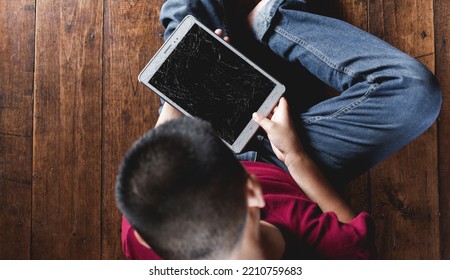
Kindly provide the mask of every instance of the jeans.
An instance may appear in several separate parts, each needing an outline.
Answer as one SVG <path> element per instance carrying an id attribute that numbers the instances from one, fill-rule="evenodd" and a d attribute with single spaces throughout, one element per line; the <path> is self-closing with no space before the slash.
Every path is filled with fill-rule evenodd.
<path id="1" fill-rule="evenodd" d="M 359 175 L 398 150 L 421 134 L 432 125 L 439 113 L 442 101 L 442 97 L 438 83 L 432 73 L 418 61 L 383 41 L 368 33 L 340 20 L 314 14 L 308 11 L 307 2 L 300 0 L 269 0 L 256 17 L 252 27 L 253 39 L 259 47 L 266 48 L 290 66 L 305 70 L 325 84 L 339 92 L 339 95 L 327 99 L 300 110 L 291 110 L 292 119 L 300 125 L 298 131 L 306 150 L 324 172 L 329 179 L 337 183 L 343 183 Z M 191 14 L 212 29 L 221 28 L 236 44 L 244 28 L 233 9 L 237 0 L 167 0 L 161 9 L 161 22 L 166 27 L 165 38 L 167 38 L 185 15 Z M 277 159 L 270 147 L 270 142 L 260 133 L 248 147 L 249 152 L 236 156 L 240 159 L 250 159 L 270 162 L 286 169 L 283 163 Z M 291 95 L 316 94 L 308 91 L 308 86 L 303 81 L 287 87 Z M 286 75 L 287 70 L 280 70 L 278 77 Z M 289 107 L 297 107 L 292 102 L 288 97 Z"/>

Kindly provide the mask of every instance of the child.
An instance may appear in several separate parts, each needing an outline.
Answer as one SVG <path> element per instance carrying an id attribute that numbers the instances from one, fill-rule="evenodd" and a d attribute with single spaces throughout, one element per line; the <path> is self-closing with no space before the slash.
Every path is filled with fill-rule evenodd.
<path id="1" fill-rule="evenodd" d="M 122 238 L 125 254 L 132 259 L 279 259 L 325 258 L 330 259 L 375 258 L 373 221 L 367 213 L 355 214 L 329 184 L 351 178 L 368 169 L 418 136 L 432 124 L 438 115 L 442 99 L 436 80 L 422 64 L 379 39 L 342 21 L 308 13 L 306 2 L 299 0 L 263 0 L 248 14 L 247 21 L 256 39 L 285 60 L 304 68 L 342 94 L 294 115 L 302 120 L 305 142 L 301 143 L 290 116 L 286 99 L 282 98 L 269 119 L 255 113 L 253 118 L 265 131 L 267 135 L 259 135 L 255 145 L 250 145 L 248 151 L 235 157 L 205 123 L 188 118 L 180 118 L 180 113 L 169 105 L 165 104 L 155 128 L 142 137 L 131 149 L 125 158 L 117 181 L 116 190 L 118 205 L 124 215 Z M 233 28 L 246 21 L 232 14 L 234 6 L 255 2 L 190 0 L 167 0 L 162 8 L 161 19 L 166 29 L 166 39 L 186 14 L 192 14 L 212 29 L 221 28 L 226 35 L 233 36 Z M 319 169 L 325 171 L 326 178 Z"/>

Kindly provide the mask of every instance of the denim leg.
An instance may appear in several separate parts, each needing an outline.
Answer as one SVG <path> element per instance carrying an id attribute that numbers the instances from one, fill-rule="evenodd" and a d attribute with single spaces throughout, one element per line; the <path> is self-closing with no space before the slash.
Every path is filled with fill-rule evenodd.
<path id="1" fill-rule="evenodd" d="M 332 180 L 345 181 L 358 175 L 373 166 L 411 141 L 426 130 L 435 120 L 440 110 L 442 98 L 436 79 L 428 69 L 416 60 L 370 34 L 340 20 L 308 13 L 304 1 L 296 0 L 270 0 L 262 9 L 254 21 L 253 30 L 258 40 L 265 44 L 275 53 L 288 61 L 306 69 L 325 83 L 342 93 L 339 96 L 329 99 L 293 116 L 303 122 L 302 135 L 305 139 L 307 149 Z M 299 91 L 308 90 L 299 84 Z"/>
<path id="2" fill-rule="evenodd" d="M 220 29 L 224 30 L 224 35 L 229 35 L 236 32 L 239 27 L 237 27 L 244 19 L 237 10 L 239 0 L 166 0 L 161 8 L 160 21 L 165 28 L 164 39 L 168 38 L 185 16 L 190 15 L 194 16 L 196 18 L 211 30 Z"/>

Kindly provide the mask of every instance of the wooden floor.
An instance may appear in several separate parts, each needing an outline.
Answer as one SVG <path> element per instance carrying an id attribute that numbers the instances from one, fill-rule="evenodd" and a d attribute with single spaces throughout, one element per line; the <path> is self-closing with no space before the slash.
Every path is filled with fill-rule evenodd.
<path id="1" fill-rule="evenodd" d="M 113 188 L 118 165 L 124 153 L 136 138 L 154 125 L 157 115 L 158 99 L 138 83 L 137 75 L 162 42 L 162 27 L 158 24 L 159 8 L 162 0 L 137 1 L 133 0 L 111 1 L 0 0 L 0 259 L 121 259 L 120 230 L 120 215 L 115 206 Z M 442 87 L 445 100 L 439 119 L 435 125 L 411 144 L 349 185 L 345 190 L 345 196 L 357 210 L 369 210 L 377 223 L 377 243 L 382 259 L 450 259 L 450 253 L 450 35 L 450 0 L 348 0 L 316 1 L 321 12 L 350 22 L 384 39 L 420 60 L 436 73 Z"/>

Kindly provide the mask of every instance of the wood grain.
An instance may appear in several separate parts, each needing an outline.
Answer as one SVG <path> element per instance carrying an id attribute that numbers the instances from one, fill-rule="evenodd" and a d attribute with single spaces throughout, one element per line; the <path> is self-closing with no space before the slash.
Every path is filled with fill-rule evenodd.
<path id="1" fill-rule="evenodd" d="M 369 0 L 369 32 L 381 38 L 414 57 L 422 56 L 434 53 L 434 44 L 433 1 L 427 0 L 411 0 L 407 1 L 399 0 Z"/>
<path id="2" fill-rule="evenodd" d="M 368 21 L 369 17 L 368 10 L 368 0 L 338 0 L 339 5 L 338 6 L 339 18 L 347 22 L 364 30 L 368 31 Z"/>
<path id="3" fill-rule="evenodd" d="M 30 255 L 31 225 L 31 157 L 32 153 L 31 146 L 31 138 L 6 135 L 0 134 L 0 233 L 0 241 L 2 245 L 0 249 L 0 259 L 28 259 Z"/>
<path id="4" fill-rule="evenodd" d="M 32 258 L 39 259 L 100 259 L 101 160 L 102 72 L 102 38 L 103 6 L 101 1 L 57 1 L 43 0 L 37 2 L 36 21 L 36 53 L 34 119 L 33 164 L 33 202 L 32 215 L 33 219 Z"/>
<path id="5" fill-rule="evenodd" d="M 153 93 L 138 82 L 138 75 L 162 43 L 162 28 L 159 23 L 159 8 L 163 1 L 155 1 L 150 5 L 144 1 L 106 1 L 105 31 L 104 78 L 103 138 L 102 142 L 103 160 L 102 172 L 103 176 L 102 193 L 102 259 L 119 259 L 123 257 L 120 241 L 121 216 L 116 206 L 114 196 L 114 184 L 120 162 L 132 143 L 147 130 L 153 127 L 156 121 L 159 104 L 159 100 Z"/>
<path id="6" fill-rule="evenodd" d="M 380 257 L 386 259 L 440 259 L 439 247 L 440 243 L 439 230 L 439 197 L 438 188 L 436 126 L 433 126 L 424 134 L 375 168 L 371 172 L 372 210 L 377 226 L 377 244 L 380 251 Z M 369 13 L 375 15 L 369 18 L 369 31 L 409 54 L 420 59 L 430 70 L 434 71 L 434 24 L 433 5 L 432 1 L 404 1 L 392 0 L 374 1 L 370 0 L 369 5 Z"/>
<path id="7" fill-rule="evenodd" d="M 440 116 L 438 121 L 439 165 L 439 182 L 440 186 L 439 190 L 440 198 L 440 213 L 441 253 L 443 259 L 450 259 L 450 168 L 450 78 L 450 23 L 450 2 L 447 0 L 435 0 L 435 21 L 436 27 L 435 31 L 436 37 L 435 43 L 436 47 L 436 75 L 443 91 L 443 104 Z"/>
<path id="8" fill-rule="evenodd" d="M 0 245 L 0 259 L 26 259 L 30 257 L 31 224 L 31 181 L 32 137 L 33 124 L 32 120 L 33 108 L 32 100 L 33 88 L 34 44 L 35 9 L 34 1 L 26 0 L 10 1 L 0 0 L 0 149 Z"/>
<path id="9" fill-rule="evenodd" d="M 372 203 L 372 211 L 377 227 L 377 242 L 381 259 L 440 259 L 439 247 L 440 243 L 439 232 L 438 182 L 437 165 L 437 147 L 430 142 L 435 139 L 436 127 L 434 126 L 415 141 L 375 168 L 371 171 Z"/>

